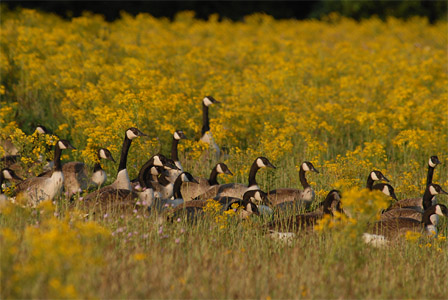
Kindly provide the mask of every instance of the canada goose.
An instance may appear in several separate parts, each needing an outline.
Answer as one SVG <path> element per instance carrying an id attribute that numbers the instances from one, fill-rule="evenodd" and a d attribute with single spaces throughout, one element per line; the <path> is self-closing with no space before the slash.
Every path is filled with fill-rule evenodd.
<path id="1" fill-rule="evenodd" d="M 395 194 L 394 189 L 390 184 L 384 183 L 378 183 L 373 186 L 372 190 L 376 190 L 380 191 L 386 195 L 391 197 L 392 199 L 397 200 L 397 198 Z"/>
<path id="2" fill-rule="evenodd" d="M 67 149 L 76 149 L 66 140 L 59 140 L 56 144 L 55 148 L 54 157 L 54 169 L 51 177 L 35 177 L 29 178 L 18 185 L 16 189 L 16 194 L 25 193 L 30 205 L 35 205 L 44 200 L 51 200 L 61 191 L 64 181 L 64 177 L 62 172 L 61 157 L 62 150 Z"/>
<path id="3" fill-rule="evenodd" d="M 428 208 L 436 204 L 435 201 L 435 195 L 442 194 L 448 194 L 447 192 L 442 189 L 439 185 L 431 183 L 427 187 L 424 193 L 423 198 L 418 198 L 422 201 L 419 206 L 412 207 L 402 208 L 387 209 L 381 216 L 381 220 L 402 217 L 411 218 L 421 222 L 424 213 Z"/>
<path id="4" fill-rule="evenodd" d="M 231 206 L 234 204 L 238 204 L 242 209 L 239 214 L 239 216 L 242 220 L 246 218 L 253 214 L 260 215 L 256 204 L 251 199 L 255 199 L 258 201 L 265 201 L 266 194 L 260 190 L 250 190 L 245 192 L 242 199 L 227 197 L 216 200 L 222 205 L 221 210 L 223 212 L 234 208 Z M 186 216 L 188 221 L 196 221 L 197 217 L 203 214 L 205 208 L 209 200 L 197 200 L 195 201 L 184 202 L 182 205 L 178 205 L 172 212 L 172 219 L 175 219 L 179 217 Z"/>
<path id="5" fill-rule="evenodd" d="M 174 199 L 165 198 L 161 198 L 155 199 L 154 204 L 147 209 L 150 210 L 154 208 L 158 210 L 161 210 L 167 207 L 175 207 L 185 202 L 182 196 L 181 187 L 183 183 L 187 182 L 191 182 L 197 184 L 198 184 L 198 182 L 190 173 L 186 172 L 182 172 L 178 177 L 175 182 L 172 189 L 173 193 L 173 197 Z"/>
<path id="6" fill-rule="evenodd" d="M 138 180 L 144 182 L 148 176 L 153 178 L 151 179 L 157 179 L 158 174 L 159 176 L 163 170 L 171 170 L 169 169 L 179 170 L 179 169 L 172 160 L 168 159 L 163 154 L 157 154 L 152 157 L 140 168 L 138 176 Z M 137 181 L 137 178 L 132 181 Z M 155 178 L 153 176 L 153 175 L 157 176 Z"/>
<path id="7" fill-rule="evenodd" d="M 110 160 L 114 162 L 116 162 L 115 161 L 111 153 L 108 149 L 104 148 L 100 148 L 97 155 L 99 160 L 95 163 L 91 180 L 95 185 L 99 187 L 106 182 L 107 178 L 107 174 L 106 173 L 102 168 L 100 161 L 102 159 Z"/>
<path id="8" fill-rule="evenodd" d="M 288 202 L 296 204 L 300 206 L 304 205 L 307 209 L 311 204 L 315 197 L 315 193 L 307 181 L 305 175 L 306 172 L 310 171 L 314 172 L 319 173 L 315 168 L 311 162 L 306 161 L 301 164 L 299 175 L 300 181 L 304 189 L 302 190 L 290 188 L 282 188 L 273 190 L 268 193 L 269 201 L 275 206 L 280 204 L 284 202 Z"/>
<path id="9" fill-rule="evenodd" d="M 422 198 L 420 197 L 416 197 L 418 198 L 413 198 L 403 199 L 396 202 L 391 205 L 388 209 L 389 210 L 395 209 L 398 208 L 411 208 L 422 207 Z M 434 171 L 434 170 L 438 164 L 441 164 L 437 156 L 431 156 L 428 162 L 428 169 L 426 186 L 430 185 L 432 182 Z M 435 203 L 435 198 L 434 201 Z"/>
<path id="10" fill-rule="evenodd" d="M 218 163 L 212 170 L 208 179 L 204 178 L 195 178 L 200 184 L 189 184 L 187 183 L 182 186 L 182 193 L 185 201 L 189 201 L 205 193 L 212 186 L 218 185 L 217 176 L 220 174 L 224 174 L 233 175 L 225 163 Z"/>
<path id="11" fill-rule="evenodd" d="M 94 167 L 94 171 L 92 176 L 89 180 L 87 169 L 87 167 L 84 163 L 76 161 L 72 162 L 68 162 L 63 165 L 62 169 L 64 177 L 64 188 L 66 196 L 70 198 L 73 195 L 81 192 L 84 190 L 86 190 L 91 183 L 97 186 L 101 186 L 106 180 L 107 176 L 105 172 L 98 161 Z M 115 162 L 109 150 L 101 147 L 98 151 L 98 158 L 111 160 Z M 52 174 L 52 170 L 39 174 L 38 177 L 50 177 Z"/>
<path id="12" fill-rule="evenodd" d="M 371 172 L 370 173 L 367 179 L 366 188 L 369 188 L 367 189 L 372 190 L 374 181 L 378 181 L 382 180 L 388 182 L 390 181 L 379 171 L 375 170 Z"/>
<path id="13" fill-rule="evenodd" d="M 243 184 L 236 183 L 232 183 L 212 186 L 207 190 L 207 192 L 194 199 L 203 199 L 207 200 L 216 196 L 228 196 L 237 198 L 242 199 L 245 192 L 249 190 L 258 190 L 260 189 L 256 181 L 256 175 L 259 169 L 267 167 L 273 168 L 275 169 L 276 167 L 270 163 L 270 162 L 265 156 L 256 158 L 251 167 L 249 174 L 249 183 L 247 186 Z"/>
<path id="14" fill-rule="evenodd" d="M 202 101 L 203 113 L 203 125 L 201 131 L 201 136 L 200 141 L 201 141 L 210 145 L 209 146 L 213 149 L 214 149 L 217 160 L 220 156 L 220 149 L 216 143 L 215 143 L 214 139 L 210 130 L 209 115 L 209 106 L 213 104 L 220 103 L 211 96 L 205 96 Z"/>
<path id="15" fill-rule="evenodd" d="M 101 204 L 101 202 L 107 202 L 114 199 L 118 201 L 123 200 L 129 200 L 132 198 L 131 191 L 131 185 L 128 174 L 127 169 L 127 158 L 130 146 L 133 139 L 142 136 L 147 136 L 135 127 L 131 127 L 125 131 L 125 135 L 122 147 L 120 161 L 117 174 L 117 178 L 113 183 L 98 190 L 89 194 L 83 198 L 83 202 L 89 207 L 93 205 Z"/>
<path id="16" fill-rule="evenodd" d="M 7 181 L 11 181 L 16 184 L 22 181 L 23 181 L 23 179 L 16 175 L 14 171 L 8 168 L 4 168 L 1 170 L 0 177 L 0 207 L 7 203 L 8 198 L 4 193 L 3 188 L 3 184 Z"/>
<path id="17" fill-rule="evenodd" d="M 173 136 L 171 152 L 171 159 L 179 170 L 171 169 L 166 171 L 168 174 L 168 180 L 173 183 L 178 178 L 179 174 L 183 172 L 183 169 L 178 157 L 178 144 L 181 138 L 182 139 L 186 139 L 186 137 L 182 130 L 178 130 L 174 132 Z"/>
<path id="18" fill-rule="evenodd" d="M 368 230 L 368 233 L 364 233 L 363 238 L 366 243 L 370 243 L 374 245 L 378 245 L 385 244 L 389 241 L 395 240 L 401 236 L 405 235 L 407 231 L 416 232 L 420 232 L 436 236 L 437 234 L 436 220 L 438 219 L 438 216 L 448 216 L 448 210 L 446 206 L 441 204 L 437 204 L 428 208 L 424 213 L 421 221 L 409 218 L 393 218 L 385 220 L 381 220 L 372 224 Z"/>
<path id="19" fill-rule="evenodd" d="M 338 190 L 331 190 L 327 195 L 325 199 L 322 203 L 322 208 L 312 212 L 297 215 L 281 219 L 278 219 L 268 224 L 268 226 L 271 232 L 275 231 L 280 232 L 292 232 L 307 229 L 307 230 L 312 229 L 319 219 L 320 219 L 326 214 L 332 215 L 334 209 L 340 212 L 342 211 L 340 205 L 341 195 Z"/>

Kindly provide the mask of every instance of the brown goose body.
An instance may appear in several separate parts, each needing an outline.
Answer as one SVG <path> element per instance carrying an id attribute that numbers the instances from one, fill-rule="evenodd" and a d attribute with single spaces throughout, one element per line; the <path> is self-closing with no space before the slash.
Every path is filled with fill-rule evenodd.
<path id="1" fill-rule="evenodd" d="M 420 211 L 422 214 L 423 210 L 423 206 L 422 201 L 423 203 L 423 198 L 421 197 L 416 197 L 418 198 L 413 198 L 403 199 L 395 202 L 387 209 L 389 210 L 407 208 L 411 208 Z"/>
<path id="2" fill-rule="evenodd" d="M 387 211 L 382 214 L 381 215 L 381 220 L 383 220 L 395 218 L 409 218 L 421 222 L 422 220 L 423 213 L 415 209 L 409 208 L 397 208 L 399 209 L 394 209 Z"/>
<path id="3" fill-rule="evenodd" d="M 368 232 L 377 235 L 384 236 L 388 240 L 394 240 L 400 237 L 405 235 L 407 231 L 416 232 L 421 232 L 423 229 L 421 221 L 418 221 L 414 219 L 408 218 L 392 218 L 388 219 L 379 221 L 370 226 Z"/>

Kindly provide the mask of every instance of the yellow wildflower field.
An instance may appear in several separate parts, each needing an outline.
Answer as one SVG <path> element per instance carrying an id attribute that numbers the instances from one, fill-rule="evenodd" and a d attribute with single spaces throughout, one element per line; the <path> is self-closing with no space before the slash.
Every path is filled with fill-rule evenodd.
<path id="1" fill-rule="evenodd" d="M 118 159 L 124 130 L 134 125 L 150 137 L 133 141 L 128 162 L 130 177 L 134 177 L 143 163 L 156 152 L 169 153 L 173 131 L 183 129 L 188 139 L 179 143 L 180 159 L 185 169 L 196 176 L 208 176 L 216 160 L 206 155 L 207 145 L 200 142 L 202 97 L 210 95 L 222 103 L 210 107 L 210 127 L 216 142 L 226 153 L 223 159 L 235 176 L 219 178 L 220 182 L 247 182 L 250 165 L 257 156 L 266 156 L 278 169 L 261 172 L 257 176 L 261 188 L 266 191 L 281 187 L 299 187 L 298 172 L 302 161 L 310 161 L 321 173 L 307 177 L 318 198 L 322 198 L 334 187 L 346 193 L 346 205 L 360 214 L 374 215 L 379 209 L 387 206 L 382 195 L 374 195 L 375 203 L 361 203 L 367 174 L 373 169 L 381 170 L 391 182 L 399 199 L 419 196 L 424 192 L 428 158 L 437 154 L 442 163 L 435 172 L 433 180 L 448 190 L 448 23 L 444 20 L 431 25 L 423 18 L 381 20 L 375 17 L 358 22 L 334 14 L 320 20 L 276 20 L 264 14 L 249 15 L 239 22 L 220 19 L 212 14 L 207 21 L 195 19 L 192 12 L 180 12 L 173 21 L 140 14 L 134 17 L 123 13 L 121 18 L 109 24 L 102 16 L 87 13 L 82 17 L 65 20 L 53 15 L 25 9 L 16 12 L 2 10 L 0 25 L 0 139 L 11 138 L 21 150 L 23 166 L 31 166 L 43 156 L 52 157 L 46 150 L 57 138 L 50 136 L 40 138 L 32 132 L 34 124 L 44 124 L 60 137 L 69 139 L 77 150 L 63 156 L 63 160 L 82 160 L 93 166 L 98 146 L 108 148 Z M 324 220 L 319 226 L 338 228 L 350 222 L 349 229 L 328 239 L 325 233 L 301 238 L 288 247 L 265 239 L 259 229 L 261 221 L 250 221 L 239 227 L 234 210 L 224 215 L 216 215 L 191 229 L 181 221 L 159 226 L 157 216 L 100 216 L 101 220 L 81 221 L 81 216 L 71 216 L 63 199 L 59 199 L 52 208 L 45 207 L 34 210 L 8 206 L 0 216 L 0 237 L 2 252 L 1 296 L 23 298 L 148 298 L 254 298 L 442 298 L 448 291 L 443 279 L 448 262 L 446 221 L 442 221 L 441 238 L 426 246 L 415 242 L 421 237 L 408 235 L 409 243 L 381 251 L 367 247 L 352 237 L 360 233 L 355 219 Z M 116 175 L 116 165 L 109 162 L 104 164 L 110 182 Z M 52 265 L 47 274 L 39 271 Z M 447 199 L 440 195 L 440 202 L 447 204 Z M 42 168 L 30 170 L 36 175 Z"/>

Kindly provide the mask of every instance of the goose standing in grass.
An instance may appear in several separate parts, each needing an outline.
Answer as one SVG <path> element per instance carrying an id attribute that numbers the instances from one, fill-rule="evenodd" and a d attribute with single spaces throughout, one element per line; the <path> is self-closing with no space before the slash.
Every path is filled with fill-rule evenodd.
<path id="1" fill-rule="evenodd" d="M 220 149 L 219 147 L 214 140 L 214 139 L 210 130 L 209 115 L 209 107 L 210 105 L 220 103 L 211 96 L 205 96 L 202 101 L 203 115 L 203 123 L 201 131 L 201 136 L 200 141 L 201 141 L 208 144 L 211 149 L 216 152 L 215 153 L 216 159 L 219 159 L 220 155 Z"/>
<path id="2" fill-rule="evenodd" d="M 377 246 L 386 245 L 388 242 L 393 241 L 404 235 L 409 231 L 422 233 L 431 236 L 437 236 L 437 222 L 438 216 L 443 216 L 448 217 L 448 210 L 446 206 L 441 204 L 437 204 L 428 208 L 424 213 L 421 221 L 409 218 L 393 218 L 376 222 L 370 226 L 368 233 L 364 233 L 363 238 L 365 242 Z"/>
<path id="3" fill-rule="evenodd" d="M 111 184 L 89 194 L 83 198 L 83 202 L 89 207 L 93 205 L 102 204 L 102 202 L 107 202 L 111 200 L 129 200 L 132 198 L 131 191 L 131 185 L 128 174 L 127 169 L 127 158 L 128 154 L 131 144 L 132 140 L 138 137 L 146 135 L 136 128 L 132 127 L 125 131 L 125 135 L 122 147 L 120 161 L 118 169 L 117 176 L 116 180 Z"/>
<path id="4" fill-rule="evenodd" d="M 23 181 L 23 179 L 16 175 L 14 171 L 8 168 L 4 168 L 1 170 L 0 177 L 0 207 L 1 207 L 7 203 L 8 199 L 8 197 L 4 194 L 3 187 L 4 183 L 7 181 L 11 181 L 15 184 L 19 183 Z"/>
<path id="5" fill-rule="evenodd" d="M 418 198 L 413 198 L 403 199 L 396 202 L 387 209 L 390 210 L 398 208 L 411 208 L 422 207 L 422 198 L 420 197 L 416 197 Z M 437 156 L 431 156 L 428 162 L 428 170 L 427 177 L 426 186 L 429 186 L 432 182 L 434 171 L 437 166 L 437 165 L 441 164 Z M 434 205 L 436 201 L 434 197 Z"/>
<path id="6" fill-rule="evenodd" d="M 46 200 L 51 200 L 58 194 L 59 194 L 63 186 L 64 180 L 62 169 L 61 159 L 62 150 L 67 149 L 76 149 L 66 140 L 59 140 L 56 144 L 54 154 L 54 168 L 51 177 L 33 177 L 26 180 L 22 182 L 17 186 L 16 191 L 16 195 L 24 194 L 28 200 L 28 204 L 32 205 L 36 205 L 40 202 Z"/>
<path id="7" fill-rule="evenodd" d="M 186 137 L 182 130 L 178 130 L 174 132 L 173 136 L 171 152 L 171 160 L 173 160 L 175 165 L 178 169 L 179 170 L 173 169 L 167 170 L 168 174 L 168 180 L 173 183 L 178 178 L 179 174 L 183 172 L 183 168 L 180 162 L 178 155 L 178 144 L 181 139 L 186 139 Z"/>
<path id="8" fill-rule="evenodd" d="M 402 208 L 387 209 L 381 216 L 381 220 L 384 220 L 394 218 L 410 218 L 418 221 L 422 221 L 423 213 L 430 207 L 436 204 L 435 201 L 435 196 L 439 194 L 448 194 L 447 192 L 442 189 L 439 185 L 431 183 L 426 188 L 423 196 L 422 200 L 420 204 L 421 206 Z"/>
<path id="9" fill-rule="evenodd" d="M 224 174 L 233 175 L 225 163 L 218 163 L 212 170 L 208 179 L 206 178 L 194 178 L 200 183 L 196 184 L 189 184 L 187 183 L 182 186 L 182 192 L 185 201 L 189 201 L 207 192 L 210 188 L 210 187 L 219 185 L 217 178 L 219 174 Z"/>
<path id="10" fill-rule="evenodd" d="M 306 178 L 305 174 L 309 171 L 319 173 L 319 171 L 315 168 L 311 162 L 306 161 L 301 164 L 299 173 L 299 177 L 303 188 L 303 190 L 296 189 L 290 188 L 281 188 L 273 190 L 268 193 L 269 199 L 273 206 L 285 207 L 290 206 L 288 204 L 296 205 L 300 207 L 304 207 L 308 208 L 314 200 L 315 196 L 315 192 L 309 184 Z"/>
<path id="11" fill-rule="evenodd" d="M 239 217 L 242 219 L 248 218 L 251 214 L 259 215 L 259 211 L 257 205 L 252 201 L 258 201 L 263 202 L 267 200 L 265 193 L 260 190 L 249 190 L 244 193 L 242 199 L 238 198 L 227 197 L 216 200 L 221 206 L 221 212 L 228 211 L 226 210 L 234 209 L 235 204 L 242 208 L 239 212 Z M 194 201 L 190 201 L 178 206 L 172 211 L 172 215 L 171 219 L 176 219 L 182 217 L 186 215 L 187 221 L 196 221 L 199 216 L 203 215 L 205 208 L 209 202 L 209 200 L 198 200 Z"/>
<path id="12" fill-rule="evenodd" d="M 260 188 L 256 180 L 256 175 L 259 169 L 267 167 L 273 168 L 275 169 L 276 167 L 270 163 L 270 161 L 265 157 L 258 157 L 253 163 L 250 170 L 249 175 L 249 184 L 247 185 L 237 183 L 233 183 L 218 185 L 213 186 L 208 189 L 207 192 L 201 195 L 194 199 L 198 200 L 203 199 L 207 200 L 216 196 L 228 196 L 237 198 L 242 199 L 245 192 L 249 190 L 259 190 Z"/>

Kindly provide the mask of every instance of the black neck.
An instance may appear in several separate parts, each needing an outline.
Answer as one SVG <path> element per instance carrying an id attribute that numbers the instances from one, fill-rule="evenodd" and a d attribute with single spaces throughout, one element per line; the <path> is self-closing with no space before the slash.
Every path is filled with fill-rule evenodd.
<path id="1" fill-rule="evenodd" d="M 96 163 L 95 163 L 93 171 L 96 172 L 102 170 L 101 164 L 98 162 Z"/>
<path id="2" fill-rule="evenodd" d="M 258 185 L 256 181 L 256 175 L 258 170 L 260 169 L 257 163 L 257 159 L 252 165 L 250 170 L 249 177 L 249 182 L 248 186 L 250 187 L 256 185 Z"/>
<path id="3" fill-rule="evenodd" d="M 4 180 L 5 182 L 3 174 L 0 174 L 0 194 L 3 194 L 3 190 L 2 187 Z"/>
<path id="4" fill-rule="evenodd" d="M 208 180 L 210 186 L 217 185 L 218 185 L 217 178 L 218 174 L 217 167 L 216 165 L 212 170 L 210 176 Z"/>
<path id="5" fill-rule="evenodd" d="M 122 147 L 121 156 L 118 171 L 119 172 L 122 170 L 126 169 L 128 152 L 131 145 L 132 140 L 127 137 L 125 133 L 125 136 Z"/>
<path id="6" fill-rule="evenodd" d="M 173 187 L 173 194 L 175 199 L 183 199 L 181 192 L 181 186 L 183 182 L 182 179 L 182 175 L 179 175 L 175 181 Z"/>
<path id="7" fill-rule="evenodd" d="M 209 113 L 208 106 L 206 106 L 203 102 L 203 125 L 202 130 L 201 132 L 202 136 L 208 131 L 210 131 L 209 120 Z"/>
<path id="8" fill-rule="evenodd" d="M 423 196 L 422 203 L 424 211 L 425 211 L 430 207 L 432 206 L 432 200 L 434 196 L 432 195 L 431 194 L 428 187 L 427 187 Z"/>
<path id="9" fill-rule="evenodd" d="M 302 167 L 301 166 L 299 173 L 299 178 L 302 185 L 304 189 L 309 188 L 307 187 L 311 187 L 310 186 L 306 179 L 305 174 L 305 169 L 304 171 Z"/>
<path id="10" fill-rule="evenodd" d="M 432 225 L 430 218 L 431 215 L 435 214 L 435 206 L 432 206 L 425 210 L 422 217 L 422 223 L 424 223 L 424 225 Z"/>
<path id="11" fill-rule="evenodd" d="M 433 176 L 435 167 L 430 167 L 432 166 L 428 165 L 428 171 L 426 185 L 427 186 L 432 183 Z"/>
<path id="12" fill-rule="evenodd" d="M 374 181 L 371 177 L 370 174 L 367 180 L 366 188 L 370 190 L 374 189 L 373 188 L 373 185 Z"/>
<path id="13" fill-rule="evenodd" d="M 54 157 L 54 170 L 56 171 L 60 171 L 62 170 L 61 159 L 60 160 L 61 156 L 62 150 L 59 146 L 58 143 L 55 148 Z"/>
<path id="14" fill-rule="evenodd" d="M 146 186 L 147 188 L 151 187 L 146 184 L 148 181 L 149 180 L 153 179 L 153 177 L 150 173 L 151 168 L 154 166 L 154 161 L 152 157 L 151 159 L 146 162 L 141 168 L 138 175 L 138 179 L 141 185 Z M 158 181 L 157 176 L 155 181 Z"/>
<path id="15" fill-rule="evenodd" d="M 173 137 L 173 139 L 171 151 L 171 159 L 174 161 L 179 161 L 178 154 L 178 146 L 179 140 Z"/>

